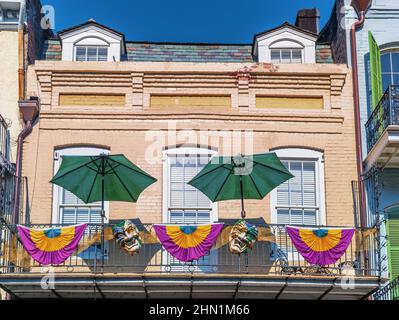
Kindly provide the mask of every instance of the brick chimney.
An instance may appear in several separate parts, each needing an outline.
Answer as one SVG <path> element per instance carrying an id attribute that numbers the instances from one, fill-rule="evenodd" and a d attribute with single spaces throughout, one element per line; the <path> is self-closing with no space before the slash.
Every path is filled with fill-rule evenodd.
<path id="1" fill-rule="evenodd" d="M 295 25 L 298 27 L 311 32 L 318 34 L 319 32 L 320 10 L 316 8 L 311 8 L 313 9 L 301 9 L 298 13 L 296 19 Z"/>

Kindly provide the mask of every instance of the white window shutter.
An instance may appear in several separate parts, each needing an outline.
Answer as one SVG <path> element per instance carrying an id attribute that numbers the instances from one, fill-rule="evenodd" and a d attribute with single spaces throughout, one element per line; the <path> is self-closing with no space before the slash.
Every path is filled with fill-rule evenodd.
<path id="1" fill-rule="evenodd" d="M 62 219 L 61 224 L 75 224 L 76 222 L 76 215 L 75 208 L 63 208 L 62 211 Z"/>
<path id="2" fill-rule="evenodd" d="M 294 160 L 284 160 L 283 163 L 290 171 L 294 176 L 293 178 L 280 185 L 276 190 L 277 212 L 277 223 L 282 224 L 313 225 L 317 224 L 317 210 L 315 209 L 318 205 L 317 200 L 316 161 Z"/>

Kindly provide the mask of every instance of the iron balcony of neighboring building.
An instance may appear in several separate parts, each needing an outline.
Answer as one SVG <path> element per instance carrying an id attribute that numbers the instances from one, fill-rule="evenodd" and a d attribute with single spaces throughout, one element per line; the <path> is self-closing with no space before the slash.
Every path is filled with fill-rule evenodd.
<path id="1" fill-rule="evenodd" d="M 384 94 L 378 105 L 374 110 L 366 124 L 366 130 L 368 153 L 365 161 L 366 171 L 375 166 L 383 168 L 395 168 L 399 167 L 399 85 L 391 85 Z"/>
<path id="2" fill-rule="evenodd" d="M 108 235 L 111 225 L 89 224 L 80 244 L 89 244 L 89 247 L 80 247 L 62 266 L 42 267 L 27 255 L 16 235 L 16 227 L 12 225 L 3 225 L 3 235 L 0 253 L 0 288 L 6 291 L 13 298 L 148 298 L 224 298 L 299 299 L 362 299 L 374 292 L 379 287 L 378 253 L 373 249 L 378 247 L 378 231 L 374 229 L 364 230 L 359 229 L 345 253 L 335 264 L 325 267 L 309 265 L 297 252 L 285 230 L 285 225 L 259 225 L 259 240 L 247 254 L 235 255 L 229 252 L 228 244 L 222 245 L 217 249 L 211 250 L 210 254 L 193 263 L 181 263 L 172 259 L 157 241 L 146 240 L 139 254 L 131 256 L 122 251 L 118 244 L 107 236 L 104 241 L 100 235 L 103 231 Z M 151 224 L 136 224 L 143 234 L 149 235 L 153 234 Z M 44 225 L 30 227 L 50 227 Z"/>

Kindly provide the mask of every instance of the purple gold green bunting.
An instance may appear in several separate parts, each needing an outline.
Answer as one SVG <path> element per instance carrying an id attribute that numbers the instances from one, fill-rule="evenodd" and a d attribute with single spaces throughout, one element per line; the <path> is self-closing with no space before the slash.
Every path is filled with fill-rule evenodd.
<path id="1" fill-rule="evenodd" d="M 328 265 L 333 264 L 339 260 L 343 255 L 351 242 L 355 229 L 309 229 L 287 226 L 286 229 L 295 247 L 308 263 L 315 265 L 325 266 Z"/>
<path id="2" fill-rule="evenodd" d="M 77 247 L 85 231 L 87 224 L 82 224 L 80 225 L 56 228 L 38 229 L 29 228 L 18 225 L 17 227 L 20 239 L 24 248 L 34 260 L 43 265 L 58 265 L 64 263 L 73 253 Z"/>
<path id="3" fill-rule="evenodd" d="M 174 257 L 180 261 L 185 262 L 196 260 L 208 254 L 210 250 L 216 241 L 223 227 L 223 223 L 217 223 L 219 224 L 203 225 L 153 225 L 153 226 L 158 238 L 165 249 Z"/>

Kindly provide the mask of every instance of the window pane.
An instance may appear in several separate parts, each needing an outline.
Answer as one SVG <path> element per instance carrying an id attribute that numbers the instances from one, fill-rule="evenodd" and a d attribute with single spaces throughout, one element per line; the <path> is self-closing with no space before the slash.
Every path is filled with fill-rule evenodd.
<path id="1" fill-rule="evenodd" d="M 98 224 L 102 222 L 101 212 L 101 208 L 93 208 L 93 206 L 90 210 L 90 216 L 89 223 L 96 224 Z"/>
<path id="2" fill-rule="evenodd" d="M 287 190 L 283 190 L 279 188 L 277 190 L 277 201 L 279 205 L 284 206 L 282 205 L 287 205 L 287 207 L 290 203 L 289 202 L 289 192 L 287 188 Z"/>
<path id="3" fill-rule="evenodd" d="M 184 214 L 184 223 L 195 224 L 197 223 L 197 215 L 196 211 L 185 211 Z"/>
<path id="4" fill-rule="evenodd" d="M 292 50 L 292 63 L 302 63 L 302 50 Z"/>
<path id="5" fill-rule="evenodd" d="M 387 88 L 388 90 L 389 85 L 393 84 L 392 83 L 392 75 L 390 74 L 385 73 L 385 75 L 383 72 L 382 76 L 382 80 L 383 92 L 385 92 Z"/>
<path id="6" fill-rule="evenodd" d="M 287 209 L 278 209 L 277 212 L 277 223 L 280 224 L 290 224 L 290 217 L 289 210 Z"/>
<path id="7" fill-rule="evenodd" d="M 307 225 L 316 225 L 317 223 L 317 214 L 316 210 L 305 210 L 304 213 L 304 224 Z"/>
<path id="8" fill-rule="evenodd" d="M 271 61 L 277 63 L 281 62 L 280 61 L 280 50 L 271 50 Z"/>
<path id="9" fill-rule="evenodd" d="M 281 62 L 284 63 L 290 63 L 291 61 L 291 50 L 282 50 L 281 53 Z"/>
<path id="10" fill-rule="evenodd" d="M 86 59 L 86 48 L 84 47 L 77 47 L 76 50 L 76 61 L 85 61 Z"/>
<path id="11" fill-rule="evenodd" d="M 170 214 L 170 223 L 182 223 L 184 222 L 183 217 L 183 212 L 171 211 Z"/>
<path id="12" fill-rule="evenodd" d="M 393 70 L 391 70 L 391 66 L 390 53 L 386 53 L 388 54 L 383 54 L 381 57 L 381 65 L 382 73 L 389 73 Z"/>
<path id="13" fill-rule="evenodd" d="M 291 210 L 291 216 L 290 223 L 293 224 L 299 225 L 304 224 L 303 221 L 303 214 L 302 210 Z"/>
<path id="14" fill-rule="evenodd" d="M 290 163 L 290 169 L 291 173 L 295 176 L 293 178 L 289 180 L 290 192 L 290 205 L 302 206 L 302 190 L 303 186 L 302 175 L 302 162 L 298 161 L 293 161 L 291 162 Z"/>
<path id="15" fill-rule="evenodd" d="M 87 50 L 87 61 L 97 61 L 97 48 L 95 47 L 88 47 Z"/>
<path id="16" fill-rule="evenodd" d="M 63 224 L 76 224 L 76 217 L 75 208 L 61 208 L 61 218 L 62 216 L 60 223 Z"/>
<path id="17" fill-rule="evenodd" d="M 396 52 L 392 53 L 392 68 L 394 73 L 399 73 L 399 52 Z"/>
<path id="18" fill-rule="evenodd" d="M 203 224 L 210 223 L 210 212 L 208 211 L 201 211 L 197 213 L 197 221 L 199 224 Z"/>
<path id="19" fill-rule="evenodd" d="M 76 213 L 77 218 L 76 221 L 77 224 L 86 223 L 88 223 L 90 220 L 89 213 L 89 209 L 87 208 L 77 208 Z"/>
<path id="20" fill-rule="evenodd" d="M 294 177 L 277 187 L 277 223 L 286 224 L 307 224 L 311 225 L 316 224 L 318 211 L 316 208 L 318 207 L 317 198 L 316 165 L 316 161 L 288 160 L 282 160 L 282 162 L 294 176 Z"/>
<path id="21" fill-rule="evenodd" d="M 64 189 L 62 191 L 63 195 L 62 200 L 62 204 L 83 204 L 83 201 L 81 200 L 76 196 L 69 191 Z"/>
<path id="22" fill-rule="evenodd" d="M 399 85 L 399 73 L 395 74 L 393 76 L 393 84 L 395 85 Z"/>
<path id="23" fill-rule="evenodd" d="M 313 162 L 304 162 L 303 165 L 303 192 L 304 190 L 303 199 L 303 205 L 306 206 L 316 206 L 316 194 L 315 167 L 315 163 Z"/>
<path id="24" fill-rule="evenodd" d="M 98 61 L 107 61 L 108 59 L 108 48 L 104 47 L 99 47 L 98 50 Z"/>
<path id="25" fill-rule="evenodd" d="M 187 184 L 208 162 L 209 157 L 201 157 L 193 155 L 188 157 L 186 156 L 170 157 L 169 160 L 170 165 L 169 170 L 169 191 L 170 197 L 169 201 L 170 213 L 170 223 L 210 223 L 210 210 L 207 210 L 198 212 L 196 209 L 200 208 L 211 209 L 211 203 L 209 199 L 197 189 Z M 181 210 L 173 210 L 173 208 L 179 209 Z"/>

